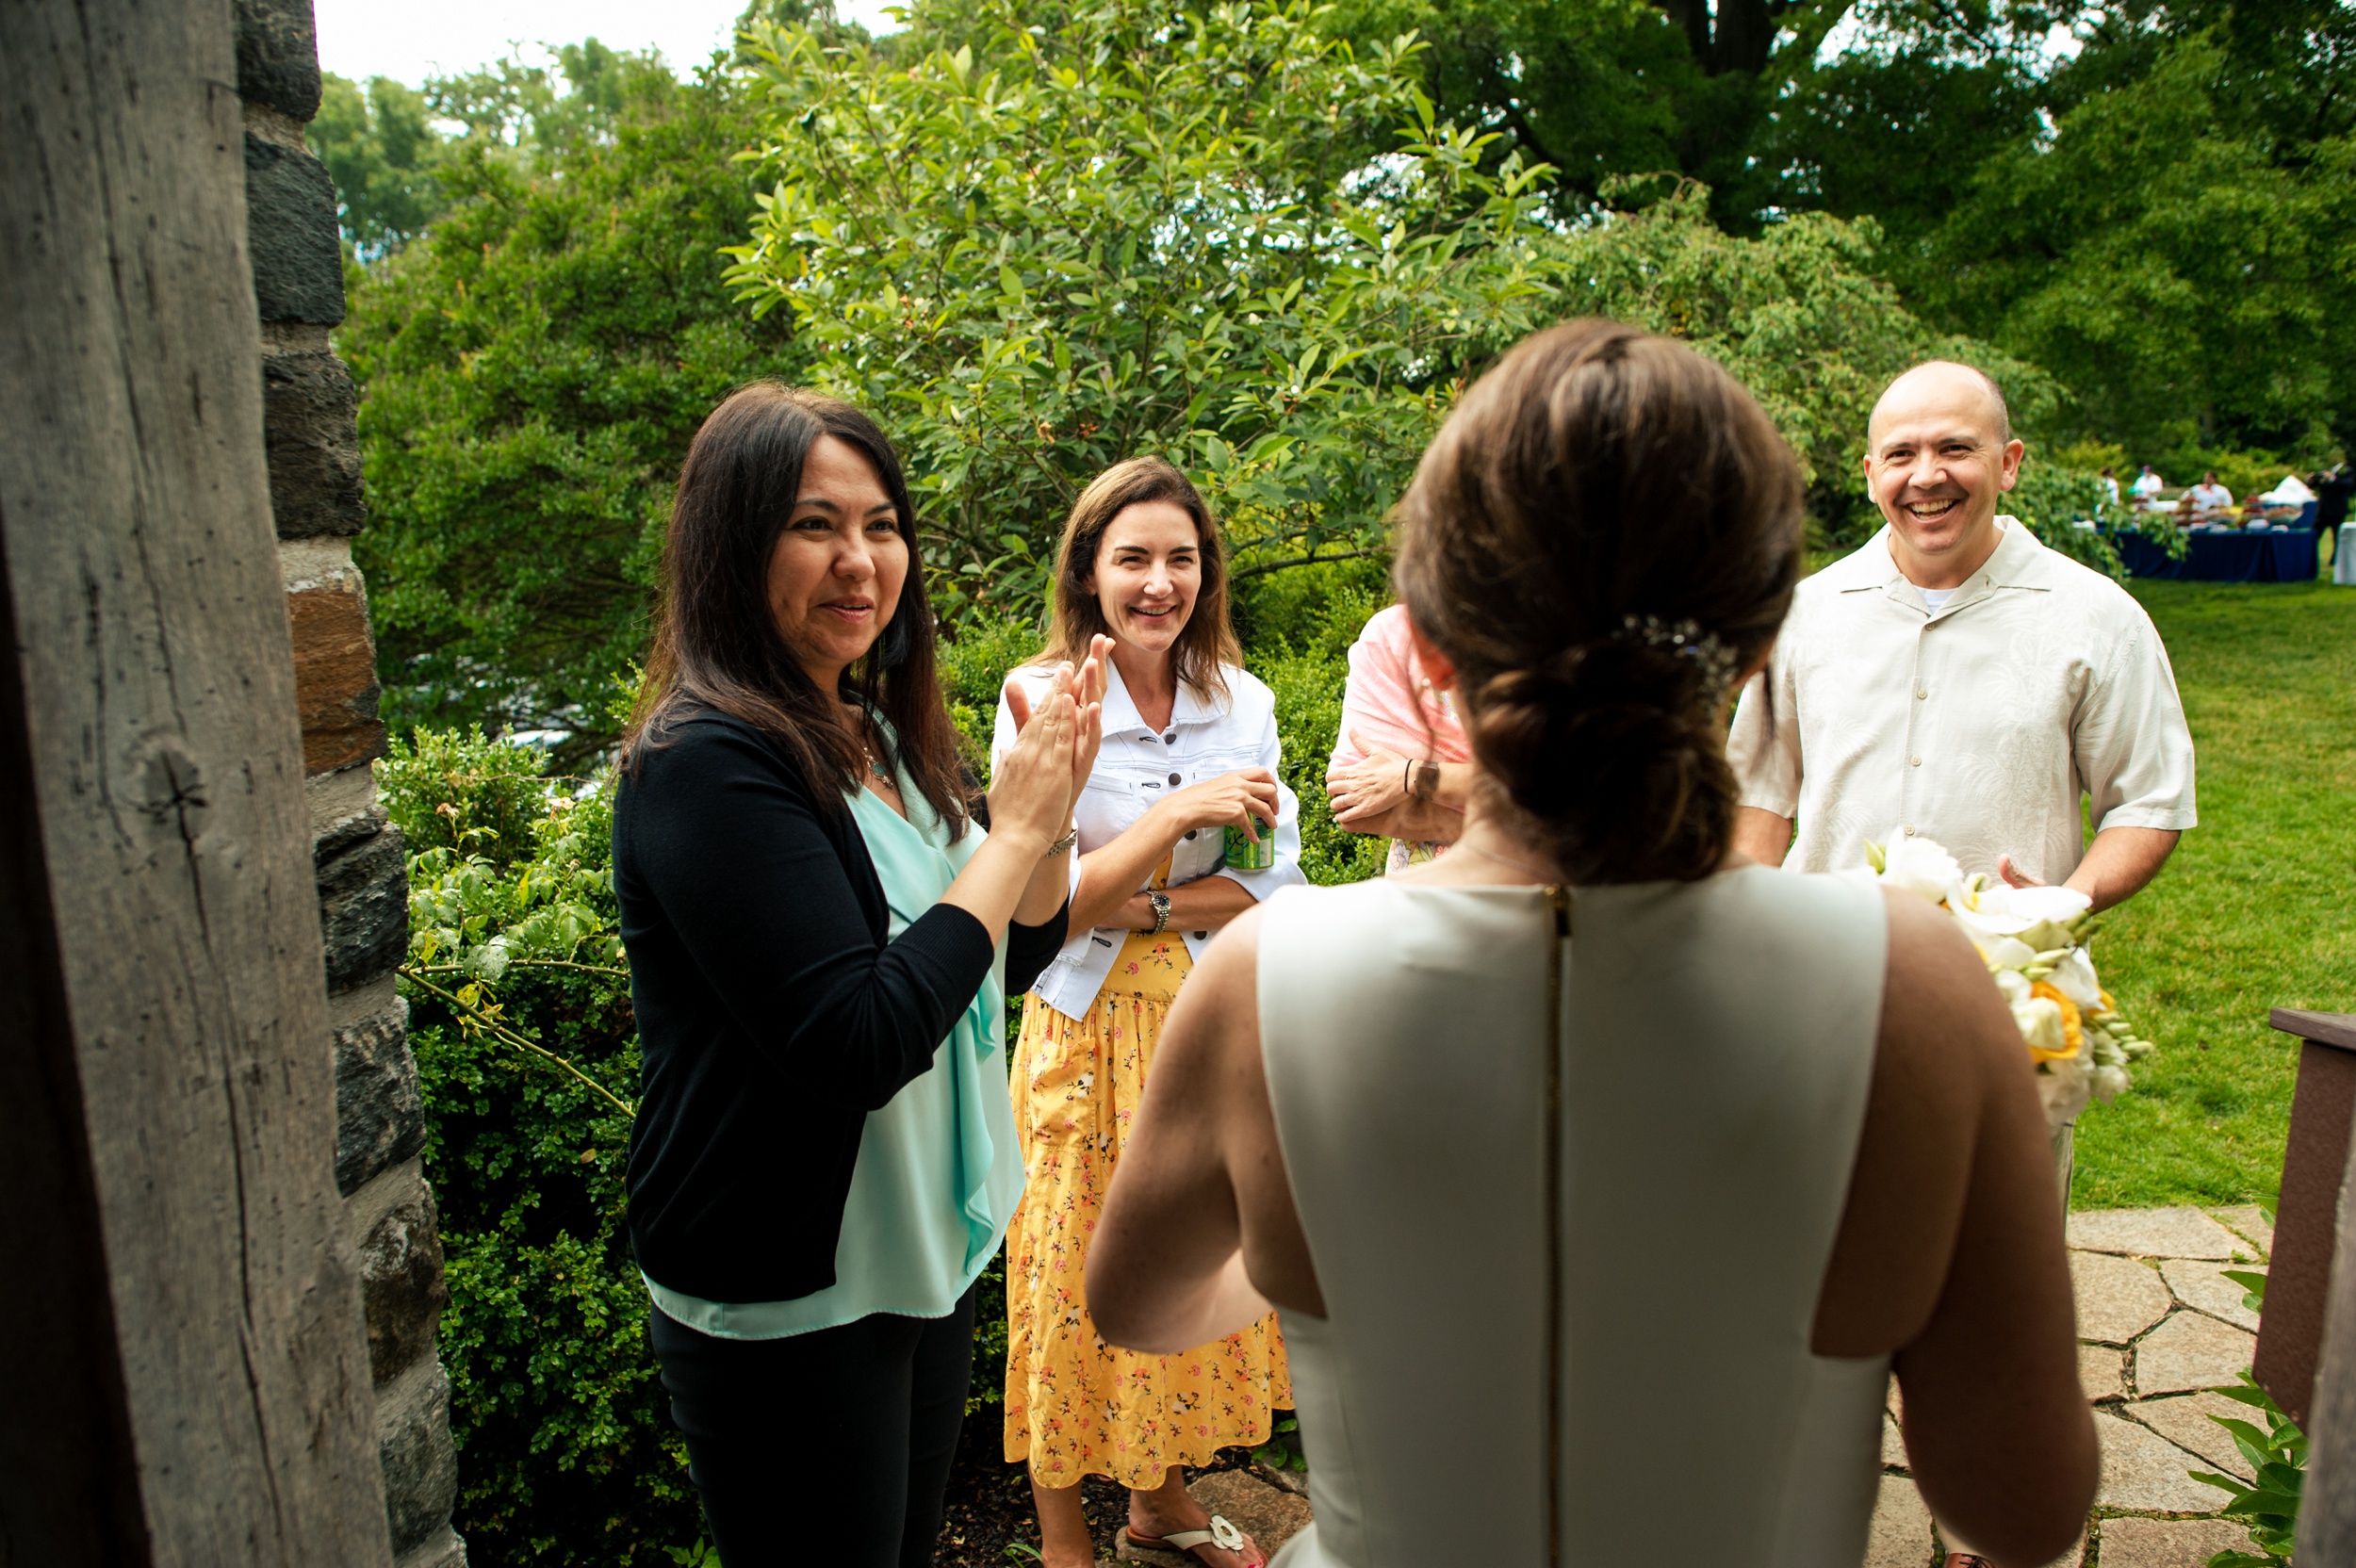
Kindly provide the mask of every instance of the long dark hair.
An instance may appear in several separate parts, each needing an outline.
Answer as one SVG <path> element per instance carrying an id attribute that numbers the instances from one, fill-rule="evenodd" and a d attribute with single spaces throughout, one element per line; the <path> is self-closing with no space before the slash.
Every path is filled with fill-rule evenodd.
<path id="1" fill-rule="evenodd" d="M 957 838 L 969 818 L 970 788 L 937 678 L 935 635 L 908 490 L 896 456 L 883 433 L 865 413 L 841 400 L 763 380 L 732 392 L 703 422 L 682 466 L 664 545 L 662 595 L 646 674 L 623 751 L 624 766 L 634 772 L 642 751 L 665 743 L 669 726 L 696 709 L 712 709 L 752 726 L 776 741 L 831 805 L 827 782 L 848 794 L 859 788 L 866 762 L 860 740 L 841 720 L 836 702 L 848 697 L 883 715 L 897 737 L 898 761 Z M 845 671 L 839 693 L 819 691 L 777 629 L 767 600 L 768 565 L 796 500 L 807 453 L 825 435 L 843 441 L 868 457 L 892 503 L 909 565 L 889 625 L 864 657 Z"/>
<path id="2" fill-rule="evenodd" d="M 1199 490 L 1179 469 L 1158 456 L 1126 459 L 1101 473 L 1078 497 L 1065 526 L 1058 549 L 1048 645 L 1034 663 L 1082 662 L 1095 635 L 1110 633 L 1092 582 L 1106 529 L 1129 506 L 1166 501 L 1186 511 L 1193 521 L 1199 548 L 1201 582 L 1189 618 L 1171 649 L 1174 676 L 1202 696 L 1225 693 L 1223 664 L 1241 664 L 1240 648 L 1231 623 L 1223 535 Z"/>
<path id="3" fill-rule="evenodd" d="M 1494 803 L 1499 791 L 1573 883 L 1698 879 L 1717 869 L 1728 850 L 1738 790 L 1724 750 L 1727 678 L 1764 653 L 1788 611 L 1803 561 L 1802 485 L 1797 462 L 1755 400 L 1722 368 L 1679 343 L 1604 319 L 1562 324 L 1523 341 L 1471 389 L 1426 454 L 1403 505 L 1394 580 L 1417 629 L 1456 664 L 1470 739 Z"/>

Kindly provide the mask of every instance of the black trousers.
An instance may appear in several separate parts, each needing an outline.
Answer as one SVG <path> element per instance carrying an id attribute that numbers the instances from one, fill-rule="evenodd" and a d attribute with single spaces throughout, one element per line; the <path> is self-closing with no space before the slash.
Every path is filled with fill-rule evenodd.
<path id="1" fill-rule="evenodd" d="M 730 1341 L 702 1334 L 653 1309 L 649 1327 L 676 1424 L 684 1435 L 710 1536 L 726 1568 L 763 1568 L 823 1563 L 829 1568 L 931 1568 L 948 1476 L 960 1431 L 971 1370 L 974 1293 L 969 1289 L 955 1311 L 941 1320 L 875 1315 L 841 1327 L 777 1340 Z"/>

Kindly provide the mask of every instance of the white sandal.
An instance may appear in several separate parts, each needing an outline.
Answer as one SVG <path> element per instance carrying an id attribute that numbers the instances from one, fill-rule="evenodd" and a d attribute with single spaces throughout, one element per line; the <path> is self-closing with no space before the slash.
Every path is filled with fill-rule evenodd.
<path id="1" fill-rule="evenodd" d="M 1261 1568 L 1267 1560 L 1249 1537 L 1220 1515 L 1212 1514 L 1207 1528 L 1173 1532 L 1161 1538 L 1139 1535 L 1134 1527 L 1123 1526 L 1124 1534 L 1131 1544 L 1139 1548 L 1171 1551 L 1190 1556 L 1198 1556 L 1198 1547 L 1214 1546 L 1241 1557 L 1249 1555 L 1244 1568 Z"/>

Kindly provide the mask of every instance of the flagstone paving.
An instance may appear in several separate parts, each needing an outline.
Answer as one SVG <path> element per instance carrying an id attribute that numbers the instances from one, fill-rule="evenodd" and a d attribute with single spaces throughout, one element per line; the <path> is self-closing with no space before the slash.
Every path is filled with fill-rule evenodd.
<path id="1" fill-rule="evenodd" d="M 2243 1289 L 2221 1271 L 2264 1263 L 2271 1233 L 2256 1208 L 2176 1208 L 2073 1213 L 2068 1228 L 2082 1340 L 2080 1368 L 2103 1449 L 2102 1478 L 2087 1535 L 2053 1568 L 2202 1568 L 2217 1551 L 2250 1546 L 2243 1527 L 2214 1515 L 2225 1494 L 2189 1477 L 2196 1468 L 2249 1478 L 2250 1468 L 2212 1413 L 2246 1418 L 2255 1413 L 2207 1390 L 2233 1385 L 2251 1360 L 2256 1318 L 2242 1303 Z M 1925 1568 L 1939 1561 L 1937 1529 L 1911 1481 L 1896 1425 L 1886 1418 L 1883 1444 L 1885 1475 L 1866 1568 Z"/>
<path id="2" fill-rule="evenodd" d="M 2080 1369 L 2104 1452 L 2100 1488 L 2086 1535 L 2053 1568 L 2201 1568 L 2219 1550 L 2250 1547 L 2243 1527 L 2214 1515 L 2225 1494 L 2190 1477 L 2192 1469 L 2249 1477 L 2249 1466 L 2212 1414 L 2247 1418 L 2255 1413 L 2209 1390 L 2232 1385 L 2251 1361 L 2256 1319 L 2242 1304 L 2242 1286 L 2222 1278 L 2221 1270 L 2264 1263 L 2272 1234 L 2256 1208 L 2178 1208 L 2073 1213 L 2068 1226 L 2082 1341 Z M 1899 1429 L 1894 1380 L 1881 1444 L 1884 1470 L 1864 1568 L 1932 1568 L 1940 1559 L 1937 1527 L 1912 1481 Z M 1307 1500 L 1245 1472 L 1222 1472 L 1194 1481 L 1195 1494 L 1271 1551 L 1309 1522 Z M 1121 1559 L 1186 1568 L 1187 1560 L 1123 1545 Z"/>

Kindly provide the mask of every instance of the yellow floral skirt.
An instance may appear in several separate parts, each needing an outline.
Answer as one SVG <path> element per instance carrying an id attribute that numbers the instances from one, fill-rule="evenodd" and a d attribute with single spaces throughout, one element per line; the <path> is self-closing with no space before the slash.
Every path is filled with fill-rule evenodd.
<path id="1" fill-rule="evenodd" d="M 1204 1464 L 1220 1446 L 1263 1444 L 1270 1434 L 1273 1409 L 1292 1403 L 1286 1360 L 1273 1313 L 1239 1334 L 1175 1357 L 1144 1355 L 1111 1347 L 1098 1337 L 1084 1302 L 1084 1262 L 1170 1004 L 1191 966 L 1187 949 L 1175 932 L 1158 938 L 1132 933 L 1088 1014 L 1075 1021 L 1035 999 L 1026 1004 L 1009 1087 L 1029 1177 L 1006 1241 L 1009 1329 L 1005 1413 L 1005 1454 L 1051 1488 L 1072 1485 L 1092 1473 L 1137 1490 L 1158 1487 L 1171 1464 Z"/>

